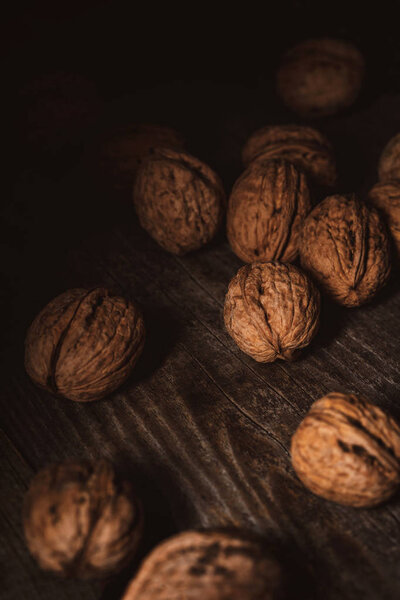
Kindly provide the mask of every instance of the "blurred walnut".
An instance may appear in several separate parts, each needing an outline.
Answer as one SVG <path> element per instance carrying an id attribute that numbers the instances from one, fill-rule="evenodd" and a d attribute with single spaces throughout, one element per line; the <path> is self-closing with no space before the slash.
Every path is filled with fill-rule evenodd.
<path id="1" fill-rule="evenodd" d="M 396 179 L 400 179 L 400 133 L 399 133 L 392 138 L 391 138 L 383 150 L 379 162 L 378 169 L 379 179 L 382 181 L 386 181 Z"/>
<path id="2" fill-rule="evenodd" d="M 352 44 L 344 40 L 324 38 L 306 40 L 291 48 L 284 56 L 278 71 L 277 82 L 278 92 L 286 105 L 294 111 L 308 118 L 330 115 L 353 104 L 359 94 L 365 70 L 364 60 L 358 49 Z"/>
<path id="3" fill-rule="evenodd" d="M 349 307 L 358 306 L 370 300 L 387 280 L 390 272 L 390 246 L 385 226 L 374 208 L 370 209 L 353 194 L 347 196 L 335 195 L 328 197 L 315 207 L 306 219 L 300 238 L 300 255 L 302 267 L 309 271 L 327 293 L 339 303 Z"/>
<path id="4" fill-rule="evenodd" d="M 138 309 L 130 302 L 102 288 L 92 290 L 74 289 L 65 292 L 53 300 L 39 313 L 28 330 L 25 342 L 25 366 L 28 374 L 36 384 L 54 393 L 76 401 L 89 401 L 101 398 L 116 389 L 126 380 L 143 349 L 145 334 L 143 319 Z"/>
<path id="5" fill-rule="evenodd" d="M 369 194 L 369 201 L 383 214 L 392 236 L 399 257 L 400 259 L 400 180 L 391 180 L 378 183 L 372 188 Z"/>
<path id="6" fill-rule="evenodd" d="M 227 217 L 227 236 L 233 251 L 245 262 L 280 260 L 289 262 L 294 260 L 298 253 L 298 239 L 303 220 L 311 208 L 308 188 L 305 175 L 297 170 L 292 164 L 284 161 L 273 160 L 261 165 L 251 165 L 235 183 L 229 201 Z"/>
<path id="7" fill-rule="evenodd" d="M 243 162 L 246 166 L 253 161 L 263 161 L 273 159 L 283 159 L 292 163 L 307 174 L 316 184 L 323 186 L 331 186 L 335 184 L 337 177 L 335 161 L 331 144 L 323 134 L 313 128 L 296 125 L 279 125 L 265 127 L 254 132 L 247 141 L 242 152 Z"/>
<path id="8" fill-rule="evenodd" d="M 188 531 L 171 538 L 157 546 L 145 560 L 123 596 L 123 600 L 207 600 L 275 600 L 282 598 L 283 582 L 282 568 L 277 560 L 263 549 L 260 543 L 237 534 L 208 531 Z"/>
<path id="9" fill-rule="evenodd" d="M 293 265 L 274 262 L 256 263 L 242 267 L 230 283 L 224 304 L 224 320 L 228 332 L 242 350 L 259 362 L 272 362 L 278 358 L 291 360 L 300 349 L 308 345 L 316 333 L 319 324 L 320 298 L 318 290 L 304 273 Z"/>
<path id="10" fill-rule="evenodd" d="M 137 171 L 144 159 L 153 153 L 156 147 L 168 147 L 180 150 L 184 148 L 184 140 L 182 135 L 170 127 L 150 124 L 137 124 L 118 129 L 108 135 L 100 144 L 97 150 L 98 156 L 98 167 L 100 167 L 102 178 L 106 177 L 116 189 L 122 190 L 132 188 Z"/>
<path id="11" fill-rule="evenodd" d="M 135 207 L 141 225 L 164 249 L 175 254 L 183 254 L 199 248 L 210 241 L 215 235 L 220 225 L 223 213 L 224 193 L 221 181 L 211 168 L 189 154 L 164 148 L 159 149 L 145 160 L 138 171 L 133 195 Z"/>
<path id="12" fill-rule="evenodd" d="M 293 467 L 301 480 L 313 493 L 342 504 L 360 507 L 367 507 L 376 505 L 387 499 L 393 494 L 400 482 L 400 429 L 396 423 L 379 408 L 352 394 L 331 393 L 314 403 L 292 438 L 291 449 Z"/>
<path id="13" fill-rule="evenodd" d="M 23 527 L 28 548 L 43 569 L 53 571 L 61 575 L 85 578 L 104 576 L 121 569 L 133 556 L 142 537 L 143 523 L 141 504 L 135 496 L 129 483 L 117 481 L 112 466 L 104 460 L 99 460 L 93 463 L 70 461 L 50 466 L 39 472 L 33 480 L 25 498 L 23 510 Z"/>

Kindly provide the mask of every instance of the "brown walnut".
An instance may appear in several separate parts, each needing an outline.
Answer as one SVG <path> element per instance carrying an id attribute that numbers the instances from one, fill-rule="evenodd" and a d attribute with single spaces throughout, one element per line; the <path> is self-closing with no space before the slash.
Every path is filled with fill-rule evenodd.
<path id="1" fill-rule="evenodd" d="M 300 239 L 300 256 L 302 265 L 334 300 L 347 307 L 358 306 L 369 301 L 386 282 L 390 272 L 390 247 L 386 228 L 376 209 L 368 207 L 353 194 L 348 196 L 337 195 L 329 196 L 314 208 L 305 220 Z"/>
<path id="2" fill-rule="evenodd" d="M 121 569 L 134 555 L 141 539 L 143 527 L 143 515 L 140 501 L 136 497 L 129 482 L 117 481 L 113 468 L 107 461 L 100 460 L 91 462 L 68 461 L 50 466 L 42 470 L 35 476 L 25 497 L 23 509 L 23 526 L 26 540 L 29 550 L 43 569 L 53 571 L 64 576 L 87 578 L 105 576 Z"/>
<path id="3" fill-rule="evenodd" d="M 311 209 L 308 187 L 305 176 L 290 163 L 280 160 L 273 160 L 261 165 L 251 165 L 241 176 L 234 185 L 229 201 L 227 216 L 227 236 L 232 249 L 238 257 L 247 262 L 278 260 L 290 262 L 297 258 L 299 233 L 305 217 Z"/>
<path id="4" fill-rule="evenodd" d="M 337 178 L 336 165 L 331 144 L 323 134 L 313 128 L 296 125 L 277 125 L 262 128 L 253 133 L 247 141 L 242 152 L 242 157 L 245 167 L 253 161 L 263 161 L 273 159 L 283 159 L 290 162 L 303 171 L 317 184 L 323 186 L 331 186 L 335 184 Z"/>
<path id="5" fill-rule="evenodd" d="M 145 158 L 153 153 L 157 147 L 168 147 L 176 149 L 184 149 L 184 140 L 182 135 L 170 127 L 150 124 L 137 124 L 115 130 L 104 139 L 97 150 L 98 157 L 97 162 L 102 174 L 110 181 L 116 189 L 132 189 L 137 171 Z"/>
<path id="6" fill-rule="evenodd" d="M 141 225 L 164 249 L 172 253 L 181 255 L 199 248 L 209 242 L 215 235 L 221 223 L 225 196 L 221 181 L 211 168 L 189 154 L 169 149 L 159 149 L 145 160 L 138 171 L 133 194 L 135 208 Z"/>
<path id="7" fill-rule="evenodd" d="M 163 542 L 145 559 L 137 574 L 129 585 L 122 600 L 205 600 L 276 600 L 282 597 L 283 581 L 282 567 L 274 557 L 265 551 L 259 543 L 236 534 L 208 531 L 199 532 L 187 531 Z"/>
<path id="8" fill-rule="evenodd" d="M 277 359 L 291 360 L 303 348 L 309 344 L 316 332 L 319 324 L 320 298 L 318 291 L 307 275 L 293 265 L 274 262 L 256 263 L 242 267 L 230 283 L 224 304 L 224 319 L 227 330 L 242 351 L 251 356 L 258 362 L 271 362 Z"/>
<path id="9" fill-rule="evenodd" d="M 308 118 L 330 115 L 353 104 L 359 93 L 363 79 L 365 67 L 362 55 L 354 45 L 346 41 L 338 39 L 323 38 L 306 40 L 293 47 L 284 55 L 279 68 L 277 78 L 277 86 L 278 92 L 285 104 L 294 111 Z"/>
<path id="10" fill-rule="evenodd" d="M 400 133 L 399 133 L 392 138 L 391 138 L 383 150 L 379 162 L 378 169 L 379 179 L 382 181 L 386 181 L 396 179 L 400 179 Z"/>
<path id="11" fill-rule="evenodd" d="M 292 438 L 291 449 L 293 467 L 301 480 L 312 492 L 327 499 L 346 505 L 358 507 L 367 507 L 376 505 L 386 500 L 394 493 L 400 482 L 400 429 L 393 419 L 377 407 L 352 394 L 331 393 L 315 402 L 295 433 Z"/>
<path id="12" fill-rule="evenodd" d="M 51 301 L 37 316 L 28 330 L 25 342 L 25 366 L 28 374 L 36 384 L 58 395 L 77 401 L 89 401 L 101 398 L 118 388 L 129 376 L 143 348 L 145 336 L 144 323 L 140 312 L 134 304 L 102 288 L 97 288 L 92 290 L 78 289 L 68 290 Z"/>
<path id="13" fill-rule="evenodd" d="M 400 258 L 400 180 L 388 180 L 376 184 L 371 190 L 368 197 L 370 201 L 383 215 L 390 231 L 395 245 L 398 257 Z"/>

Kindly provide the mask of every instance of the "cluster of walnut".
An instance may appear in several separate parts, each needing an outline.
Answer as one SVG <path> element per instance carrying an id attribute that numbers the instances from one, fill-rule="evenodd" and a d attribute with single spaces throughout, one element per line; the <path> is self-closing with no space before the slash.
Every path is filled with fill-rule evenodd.
<path id="1" fill-rule="evenodd" d="M 46 467 L 35 476 L 25 497 L 23 512 L 23 527 L 28 548 L 43 569 L 52 571 L 60 575 L 87 578 L 105 576 L 121 569 L 135 554 L 142 537 L 143 525 L 143 514 L 141 505 L 129 482 L 118 480 L 111 464 L 104 460 L 88 462 L 68 461 Z"/>
<path id="2" fill-rule="evenodd" d="M 129 482 L 118 480 L 112 464 L 102 459 L 95 461 L 67 461 L 44 468 L 34 477 L 24 499 L 23 514 L 23 529 L 28 548 L 41 568 L 65 577 L 75 577 L 83 579 L 105 577 L 119 571 L 131 561 L 136 554 L 143 535 L 143 512 L 141 503 Z M 276 600 L 283 597 L 284 585 L 282 565 L 261 542 L 240 532 L 206 531 L 187 531 L 158 545 L 145 560 L 123 596 L 124 600 L 154 599 L 167 600 L 174 597 L 200 599 L 204 597 L 217 600 L 244 599 L 249 600 L 261 598 Z"/>

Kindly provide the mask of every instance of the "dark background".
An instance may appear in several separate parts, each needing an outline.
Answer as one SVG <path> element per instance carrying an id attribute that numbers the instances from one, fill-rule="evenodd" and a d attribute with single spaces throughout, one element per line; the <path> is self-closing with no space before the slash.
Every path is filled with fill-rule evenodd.
<path id="1" fill-rule="evenodd" d="M 227 193 L 241 170 L 240 149 L 255 128 L 274 123 L 308 123 L 284 108 L 275 93 L 275 71 L 283 50 L 307 37 L 335 36 L 353 41 L 366 57 L 366 83 L 356 104 L 343 113 L 311 123 L 327 135 L 335 149 L 340 177 L 336 191 L 365 193 L 377 181 L 376 166 L 382 148 L 400 128 L 400 50 L 396 1 L 375 3 L 299 1 L 222 7 L 191 3 L 180 9 L 169 4 L 79 1 L 60 3 L 48 1 L 10 4 L 2 9 L 3 184 L 0 245 L 2 337 L 1 370 L 5 384 L 0 404 L 4 423 L 1 512 L 5 517 L 7 540 L 0 557 L 9 575 L 5 598 L 101 597 L 98 586 L 62 583 L 39 571 L 25 549 L 20 524 L 20 503 L 32 474 L 50 461 L 103 452 L 140 482 L 149 518 L 143 553 L 167 535 L 192 526 L 212 526 L 223 515 L 259 531 L 275 527 L 285 543 L 290 540 L 294 556 L 303 557 L 317 580 L 317 599 L 399 598 L 400 588 L 393 575 L 399 560 L 399 501 L 376 511 L 356 513 L 312 497 L 299 485 L 278 451 L 276 461 L 283 467 L 271 481 L 258 452 L 275 452 L 256 427 L 269 428 L 286 447 L 296 424 L 312 400 L 334 387 L 363 392 L 399 418 L 398 394 L 399 316 L 398 270 L 375 303 L 358 311 L 347 311 L 326 303 L 318 343 L 295 365 L 256 365 L 236 349 L 223 331 L 220 314 L 227 283 L 241 264 L 230 251 L 222 231 L 210 247 L 179 260 L 164 253 L 137 225 L 129 193 L 118 194 L 102 186 L 86 162 L 99 134 L 118 123 L 146 122 L 173 125 L 186 136 L 188 149 L 216 169 L 223 179 Z M 148 336 L 147 349 L 132 381 L 111 399 L 84 406 L 55 399 L 31 385 L 23 370 L 23 342 L 26 330 L 36 313 L 52 298 L 70 287 L 108 283 L 119 280 L 121 291 L 133 294 L 144 308 Z M 251 498 L 241 514 L 236 484 L 207 469 L 211 450 L 190 449 L 199 466 L 199 475 L 191 472 L 193 487 L 185 487 L 190 464 L 174 471 L 192 431 L 185 420 L 186 404 L 216 449 L 217 457 L 230 468 L 235 463 L 218 434 L 226 427 L 232 435 L 244 472 L 264 502 L 265 514 Z M 70 104 L 87 105 L 89 118 L 63 121 L 62 113 L 34 113 L 41 96 L 31 88 L 44 74 L 71 73 L 79 76 Z M 239 404 L 240 415 L 203 375 L 195 360 L 184 362 L 181 345 L 214 374 L 217 384 Z M 157 428 L 159 404 L 178 442 L 159 453 L 152 440 L 169 433 Z M 105 586 L 104 599 L 118 599 L 127 575 Z M 210 350 L 212 340 L 203 327 L 204 322 L 223 343 Z M 203 484 L 203 470 L 216 485 Z M 175 391 L 182 395 L 182 406 L 175 403 Z M 277 397 L 267 386 L 272 382 L 277 387 Z M 39 124 L 27 116 L 40 114 Z M 213 305 L 206 293 L 217 298 Z"/>

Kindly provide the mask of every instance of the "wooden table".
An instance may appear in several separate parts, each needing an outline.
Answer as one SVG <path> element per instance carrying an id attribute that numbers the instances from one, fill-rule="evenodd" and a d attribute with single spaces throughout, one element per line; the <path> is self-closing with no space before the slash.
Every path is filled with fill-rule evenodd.
<path id="1" fill-rule="evenodd" d="M 372 304 L 348 311 L 324 300 L 321 329 L 314 342 L 298 361 L 258 364 L 238 349 L 223 327 L 222 309 L 228 282 L 242 264 L 230 250 L 223 231 L 210 246 L 181 258 L 167 254 L 138 226 L 129 196 L 121 198 L 96 184 L 77 149 L 37 157 L 16 172 L 13 201 L 4 208 L 8 233 L 3 240 L 5 260 L 5 345 L 3 373 L 0 489 L 2 594 L 3 599 L 118 599 L 136 565 L 108 582 L 66 582 L 39 570 L 24 545 L 20 516 L 22 499 L 33 473 L 48 463 L 69 457 L 105 457 L 114 461 L 118 469 L 132 480 L 145 505 L 146 533 L 139 560 L 159 541 L 176 532 L 191 528 L 233 526 L 256 532 L 274 545 L 286 564 L 295 598 L 393 600 L 400 598 L 400 495 L 380 507 L 368 510 L 347 508 L 320 499 L 306 490 L 292 471 L 289 450 L 291 436 L 314 400 L 331 391 L 352 391 L 365 396 L 400 420 L 400 289 L 398 271 Z M 147 331 L 145 350 L 129 382 L 106 399 L 84 405 L 56 398 L 34 386 L 23 370 L 23 341 L 27 326 L 46 303 L 67 288 L 98 284 L 109 286 L 136 299 L 143 308 Z M 280 105 L 268 81 L 251 88 L 201 82 L 190 84 L 168 84 L 109 103 L 104 122 L 117 112 L 135 120 L 171 123 L 185 132 L 191 152 L 212 165 L 223 177 L 227 192 L 240 171 L 240 147 L 254 128 L 270 123 L 296 121 Z M 348 113 L 316 124 L 330 137 L 337 155 L 341 179 L 336 190 L 363 194 L 375 183 L 378 156 L 386 141 L 400 129 L 400 94 L 371 97 Z"/>

